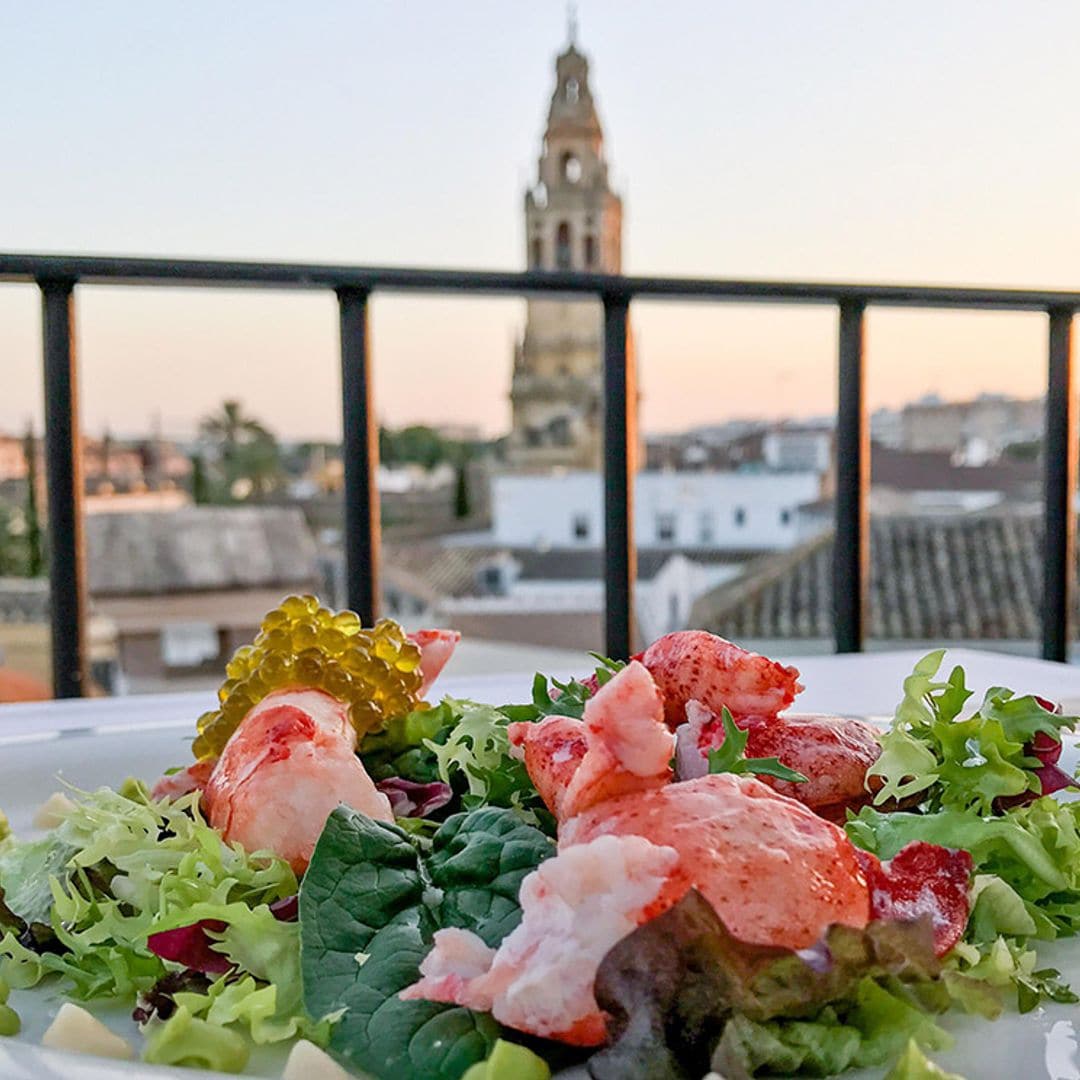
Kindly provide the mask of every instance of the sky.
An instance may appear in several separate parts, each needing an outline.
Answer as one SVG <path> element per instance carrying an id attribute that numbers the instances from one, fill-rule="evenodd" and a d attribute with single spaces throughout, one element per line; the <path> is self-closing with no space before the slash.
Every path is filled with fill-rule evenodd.
<path id="1" fill-rule="evenodd" d="M 0 62 L 6 93 L 0 116 L 0 250 L 522 269 L 524 258 L 522 194 L 534 176 L 556 54 L 566 43 L 566 6 L 557 0 L 393 0 L 158 4 L 0 1 Z M 1074 43 L 1080 38 L 1080 4 L 1057 2 L 804 0 L 580 0 L 578 19 L 615 185 L 625 199 L 624 270 L 647 274 L 1080 287 L 1080 139 L 1076 136 Z M 166 433 L 182 434 L 229 396 L 287 437 L 337 438 L 341 427 L 334 298 L 317 294 L 84 287 L 77 293 L 81 396 L 86 431 L 142 432 L 157 417 Z M 634 306 L 646 431 L 674 430 L 735 416 L 811 415 L 834 411 L 836 315 L 824 308 L 639 303 Z M 511 346 L 525 319 L 521 300 L 376 296 L 371 309 L 377 408 L 384 422 L 471 422 L 494 434 L 507 428 Z M 1038 395 L 1045 377 L 1045 319 L 1039 316 L 872 311 L 868 318 L 869 403 L 894 406 L 931 391 L 953 399 L 987 391 Z M 41 412 L 39 301 L 33 286 L 0 285 L 0 430 L 19 428 Z"/>

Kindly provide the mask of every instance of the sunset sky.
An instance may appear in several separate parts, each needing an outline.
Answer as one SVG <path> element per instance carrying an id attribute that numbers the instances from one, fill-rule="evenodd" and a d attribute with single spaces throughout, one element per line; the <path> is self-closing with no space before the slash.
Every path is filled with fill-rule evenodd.
<path id="1" fill-rule="evenodd" d="M 522 193 L 534 173 L 555 58 L 566 39 L 566 6 L 557 0 L 261 3 L 86 4 L 0 0 L 0 60 L 6 101 L 0 115 L 0 250 L 207 256 L 498 268 L 523 266 Z M 578 18 L 616 185 L 626 199 L 625 268 L 630 273 L 1080 287 L 1080 146 L 1074 116 L 1078 92 L 1072 49 L 1080 37 L 1080 4 L 953 0 L 774 2 L 582 0 Z M 334 301 L 327 295 L 83 288 L 79 303 L 84 423 L 90 433 L 143 431 L 157 411 L 167 432 L 184 434 L 223 397 L 236 396 L 283 435 L 333 438 L 340 430 Z M 826 413 L 834 409 L 835 316 L 826 309 L 640 304 L 635 307 L 647 431 L 670 430 L 733 416 Z M 507 428 L 511 344 L 525 317 L 520 301 L 378 297 L 372 311 L 379 413 L 387 422 L 470 421 L 495 434 Z M 884 311 L 869 320 L 870 404 L 897 404 L 930 391 L 961 398 L 986 390 L 1039 394 L 1045 371 L 1045 319 L 1031 315 L 926 314 Z M 0 286 L 0 431 L 40 415 L 40 315 L 32 286 Z"/>

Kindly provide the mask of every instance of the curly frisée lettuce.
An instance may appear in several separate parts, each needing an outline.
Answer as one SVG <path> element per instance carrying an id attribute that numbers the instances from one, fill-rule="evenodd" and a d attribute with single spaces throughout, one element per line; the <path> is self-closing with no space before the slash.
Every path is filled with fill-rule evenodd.
<path id="1" fill-rule="evenodd" d="M 437 707 L 416 711 L 391 721 L 386 728 L 365 738 L 359 753 L 372 778 L 381 782 L 394 778 L 425 784 L 440 782 L 450 785 L 456 795 L 446 813 L 488 806 L 512 809 L 527 822 L 551 827 L 550 819 L 522 762 L 510 755 L 508 710 L 468 700 L 447 697 Z"/>
<path id="2" fill-rule="evenodd" d="M 976 712 L 965 719 L 959 716 L 972 693 L 966 686 L 963 668 L 955 667 L 946 679 L 936 678 L 946 650 L 936 650 L 919 661 L 904 683 L 904 694 L 890 730 L 882 738 L 882 754 L 866 775 L 881 782 L 873 803 L 916 799 L 932 812 L 943 809 L 973 810 L 981 814 L 994 813 L 996 800 L 1043 792 L 1036 770 L 1042 762 L 1030 752 L 1030 744 L 1040 735 L 1059 743 L 1062 730 L 1072 730 L 1080 718 L 1054 714 L 1035 695 L 1019 696 L 1003 687 L 990 687 Z"/>
<path id="3" fill-rule="evenodd" d="M 77 999 L 110 998 L 133 999 L 173 971 L 148 945 L 149 936 L 205 919 L 221 926 L 211 946 L 228 958 L 231 970 L 203 993 L 177 994 L 190 1016 L 219 1024 L 242 1024 L 256 1042 L 278 1041 L 299 1033 L 324 1042 L 328 1027 L 310 1022 L 301 1004 L 298 924 L 277 920 L 268 905 L 296 893 L 297 880 L 286 862 L 267 852 L 246 853 L 239 845 L 228 844 L 200 818 L 197 793 L 171 802 L 151 802 L 140 787 L 127 786 L 125 794 L 107 789 L 79 794 L 76 806 L 59 826 L 43 840 L 7 849 L 0 863 L 0 888 L 13 905 L 7 911 L 19 920 L 0 937 L 0 977 L 14 987 L 32 986 L 49 974 L 59 976 L 65 991 Z M 41 889 L 50 895 L 46 906 Z"/>

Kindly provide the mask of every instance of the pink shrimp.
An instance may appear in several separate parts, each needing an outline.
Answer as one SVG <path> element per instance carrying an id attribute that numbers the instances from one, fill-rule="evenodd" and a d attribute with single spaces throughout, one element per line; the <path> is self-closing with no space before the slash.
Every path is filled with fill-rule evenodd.
<path id="1" fill-rule="evenodd" d="M 346 706 L 330 695 L 314 689 L 291 689 L 271 693 L 249 712 L 223 749 L 204 792 L 203 805 L 209 821 L 229 841 L 239 841 L 247 850 L 269 850 L 287 860 L 299 874 L 306 868 L 329 813 L 342 802 L 377 820 L 394 821 L 388 798 L 376 789 L 356 754 L 356 737 Z"/>
<path id="2" fill-rule="evenodd" d="M 427 693 L 449 660 L 462 636 L 458 631 L 443 629 L 426 629 L 407 634 L 408 639 L 421 648 L 420 670 L 423 677 L 423 681 L 418 693 L 421 698 Z"/>
<path id="3" fill-rule="evenodd" d="M 639 657 L 663 694 L 667 722 L 672 729 L 685 722 L 687 702 L 697 700 L 718 716 L 725 705 L 736 721 L 744 724 L 755 718 L 773 718 L 790 705 L 801 690 L 798 670 L 747 651 L 722 638 L 700 629 L 668 633 L 648 647 Z"/>
<path id="4" fill-rule="evenodd" d="M 473 933 L 456 928 L 435 933 L 433 948 L 421 965 L 421 979 L 401 993 L 402 998 L 452 1002 L 492 1013 L 498 1021 L 520 1030 L 586 1047 L 605 1041 L 605 1023 L 592 991 L 599 962 L 614 943 L 676 901 L 669 884 L 679 855 L 637 836 L 605 836 L 560 852 L 524 879 L 520 888 L 521 924 L 492 951 Z"/>

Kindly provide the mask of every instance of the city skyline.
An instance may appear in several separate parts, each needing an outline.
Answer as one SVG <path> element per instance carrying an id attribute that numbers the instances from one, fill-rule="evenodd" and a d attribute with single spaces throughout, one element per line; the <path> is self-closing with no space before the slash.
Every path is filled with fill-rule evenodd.
<path id="1" fill-rule="evenodd" d="M 8 4 L 0 53 L 18 91 L 0 129 L 18 167 L 0 175 L 3 248 L 517 268 L 524 264 L 520 201 L 531 176 L 566 20 L 563 4 L 495 5 L 327 6 L 332 16 L 315 26 L 283 5 L 266 5 L 260 23 L 198 3 L 176 18 L 132 5 L 54 15 Z M 1080 27 L 1080 15 L 1063 4 L 1023 13 L 1008 5 L 913 5 L 902 20 L 855 4 L 669 5 L 594 3 L 581 5 L 579 42 L 589 58 L 617 188 L 627 200 L 627 272 L 1075 286 L 1077 153 L 1056 132 L 1069 74 L 1054 60 L 1056 43 Z M 226 397 L 237 397 L 285 436 L 336 438 L 340 431 L 334 304 L 331 297 L 83 288 L 79 296 L 85 430 L 138 430 L 159 410 L 164 431 L 180 432 Z M 633 309 L 641 356 L 644 430 L 670 430 L 742 415 L 816 414 L 832 410 L 836 318 L 828 309 L 640 304 Z M 506 430 L 512 341 L 524 322 L 521 301 L 375 297 L 372 312 L 377 406 L 387 423 L 473 421 L 491 435 Z M 868 316 L 869 404 L 898 404 L 932 390 L 955 399 L 991 389 L 1032 397 L 1042 392 L 1046 332 L 1040 316 L 872 312 Z M 16 430 L 40 408 L 39 318 L 35 289 L 0 287 L 0 332 L 6 368 L 0 427 Z M 163 372 L 160 383 L 147 378 L 147 362 Z"/>

